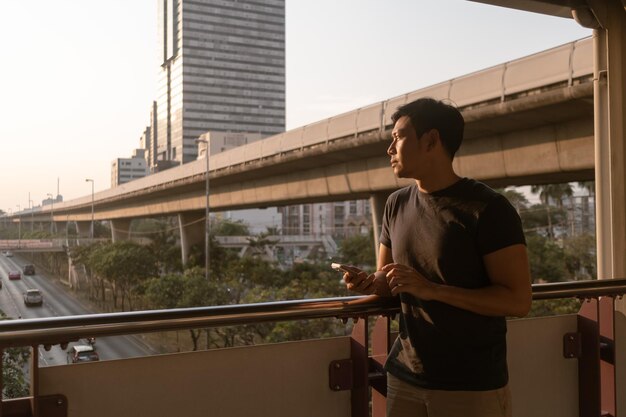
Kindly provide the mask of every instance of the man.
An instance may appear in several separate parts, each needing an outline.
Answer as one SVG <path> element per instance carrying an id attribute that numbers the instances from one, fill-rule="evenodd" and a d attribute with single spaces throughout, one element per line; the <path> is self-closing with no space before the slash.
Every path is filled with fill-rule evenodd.
<path id="1" fill-rule="evenodd" d="M 414 179 L 415 183 L 393 193 L 387 200 L 381 232 L 377 273 L 369 275 L 359 269 L 343 275 L 347 287 L 356 292 L 381 296 L 399 296 L 401 302 L 400 331 L 384 366 L 388 373 L 387 416 L 470 417 L 511 416 L 511 409 L 506 358 L 506 316 L 526 316 L 531 306 L 530 276 L 525 241 L 519 216 L 505 198 L 480 182 L 457 176 L 451 164 L 463 138 L 464 120 L 457 108 L 436 100 L 423 98 L 400 107 L 393 117 L 392 142 L 387 151 L 395 176 Z"/>

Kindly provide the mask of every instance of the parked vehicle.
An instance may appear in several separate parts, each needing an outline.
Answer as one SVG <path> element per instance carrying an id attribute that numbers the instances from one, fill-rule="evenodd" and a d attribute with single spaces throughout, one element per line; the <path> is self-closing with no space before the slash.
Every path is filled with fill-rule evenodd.
<path id="1" fill-rule="evenodd" d="M 17 280 L 21 279 L 21 273 L 18 271 L 10 271 L 8 274 L 9 281 L 10 280 Z"/>
<path id="2" fill-rule="evenodd" d="M 35 269 L 34 265 L 30 264 L 28 264 L 23 267 L 23 274 L 26 275 L 35 275 Z"/>
<path id="3" fill-rule="evenodd" d="M 24 304 L 27 306 L 41 306 L 43 303 L 43 296 L 39 289 L 29 289 L 23 294 L 24 300 Z"/>
<path id="4" fill-rule="evenodd" d="M 13 257 L 13 253 L 12 252 L 7 250 L 6 252 L 5 250 L 5 256 L 8 257 Z"/>
<path id="5" fill-rule="evenodd" d="M 73 345 L 67 353 L 67 363 L 75 363 L 95 361 L 99 361 L 99 356 L 92 345 Z"/>

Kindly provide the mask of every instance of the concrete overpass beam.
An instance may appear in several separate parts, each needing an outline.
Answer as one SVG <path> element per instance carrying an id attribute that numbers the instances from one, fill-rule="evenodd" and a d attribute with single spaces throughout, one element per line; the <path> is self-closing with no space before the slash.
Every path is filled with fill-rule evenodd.
<path id="1" fill-rule="evenodd" d="M 124 240 L 128 240 L 130 236 L 130 226 L 132 219 L 128 218 L 123 218 L 119 219 L 112 219 L 110 222 L 112 237 L 112 241 L 115 242 Z"/>
<path id="2" fill-rule="evenodd" d="M 204 244 L 205 234 L 205 225 L 204 221 L 205 217 L 204 212 L 184 212 L 178 214 L 179 225 L 180 229 L 180 239 L 183 265 L 186 265 L 190 254 L 190 249 L 193 244 Z"/>
<path id="3" fill-rule="evenodd" d="M 375 252 L 377 261 L 378 263 L 379 255 L 380 235 L 382 227 L 382 222 L 384 209 L 386 201 L 388 197 L 388 193 L 377 193 L 371 195 L 369 200 L 371 209 L 374 238 Z"/>

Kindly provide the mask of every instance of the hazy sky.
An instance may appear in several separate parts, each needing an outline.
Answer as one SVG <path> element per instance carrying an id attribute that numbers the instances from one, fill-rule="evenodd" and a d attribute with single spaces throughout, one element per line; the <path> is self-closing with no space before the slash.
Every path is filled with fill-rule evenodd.
<path id="1" fill-rule="evenodd" d="M 61 194 L 68 200 L 90 194 L 91 186 L 84 178 L 94 178 L 96 191 L 110 187 L 110 167 L 112 159 L 130 156 L 148 122 L 150 102 L 155 98 L 157 68 L 156 51 L 156 0 L 33 0 L 3 2 L 3 21 L 0 27 L 3 55 L 0 71 L 0 138 L 1 150 L 0 185 L 0 209 L 7 211 L 28 207 L 28 193 L 38 206 L 48 193 L 56 194 L 58 178 Z M 296 127 L 590 35 L 591 31 L 578 26 L 573 20 L 550 17 L 459 0 L 286 0 L 287 11 L 287 129 Z"/>

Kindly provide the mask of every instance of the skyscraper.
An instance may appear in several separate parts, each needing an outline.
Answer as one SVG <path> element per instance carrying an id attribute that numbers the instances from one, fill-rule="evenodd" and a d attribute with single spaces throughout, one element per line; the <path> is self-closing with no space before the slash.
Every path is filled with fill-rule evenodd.
<path id="1" fill-rule="evenodd" d="M 159 40 L 159 59 L 160 63 L 155 123 L 152 127 L 156 148 L 156 160 L 151 164 L 176 165 L 194 160 L 197 156 L 197 146 L 194 140 L 207 131 L 256 133 L 264 137 L 283 132 L 285 125 L 285 0 L 158 0 Z"/>

